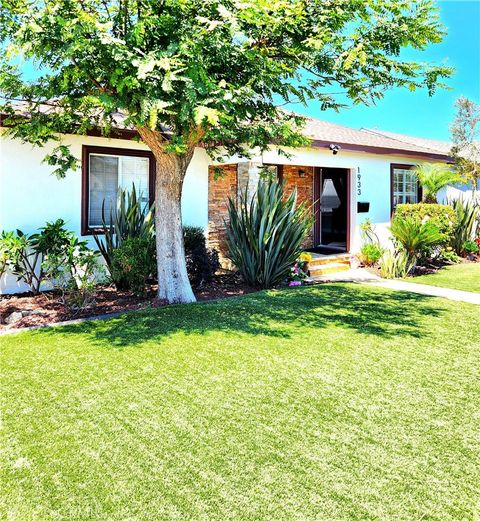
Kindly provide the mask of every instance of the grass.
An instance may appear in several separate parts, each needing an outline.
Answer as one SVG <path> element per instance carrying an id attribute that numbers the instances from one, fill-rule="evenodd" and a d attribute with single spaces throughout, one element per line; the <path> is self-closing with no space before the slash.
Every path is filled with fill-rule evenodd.
<path id="1" fill-rule="evenodd" d="M 413 277 L 408 281 L 440 287 L 448 288 L 467 291 L 480 293 L 480 263 L 465 263 L 445 267 L 434 273 L 417 277 Z"/>
<path id="2" fill-rule="evenodd" d="M 474 519 L 480 508 L 480 333 L 477 306 L 424 296 L 353 285 L 326 285 L 292 290 L 263 292 L 215 303 L 171 307 L 109 320 L 0 338 L 2 428 L 0 518 L 12 520 L 150 520 L 155 519 L 238 520 L 446 520 Z"/>

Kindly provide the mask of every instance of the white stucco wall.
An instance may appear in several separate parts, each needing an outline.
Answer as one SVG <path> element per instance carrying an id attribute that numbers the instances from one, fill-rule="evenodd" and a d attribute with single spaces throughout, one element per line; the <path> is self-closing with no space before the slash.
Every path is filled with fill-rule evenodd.
<path id="1" fill-rule="evenodd" d="M 26 233 L 33 233 L 47 222 L 61 218 L 65 220 L 68 228 L 79 236 L 81 229 L 81 168 L 74 172 L 69 172 L 65 179 L 58 179 L 51 174 L 54 168 L 42 163 L 42 159 L 57 144 L 51 143 L 41 149 L 3 136 L 0 140 L 0 231 L 20 229 Z M 203 149 L 197 149 L 187 172 L 182 195 L 182 212 L 184 224 L 206 227 L 208 223 L 208 157 Z M 72 154 L 81 159 L 82 144 L 130 149 L 147 150 L 145 145 L 129 140 L 110 139 L 98 137 L 66 136 L 63 143 L 71 145 Z M 18 284 L 15 277 L 10 275 L 0 280 L 0 293 L 7 293 L 25 291 L 26 287 Z M 95 246 L 94 240 L 89 237 L 91 247 Z"/>
<path id="2" fill-rule="evenodd" d="M 51 173 L 53 168 L 41 163 L 42 159 L 55 144 L 48 145 L 41 149 L 7 138 L 0 138 L 0 231 L 20 229 L 27 233 L 32 233 L 47 222 L 61 218 L 65 220 L 69 229 L 80 236 L 81 210 L 81 171 L 70 172 L 65 179 L 58 180 Z M 289 164 L 307 166 L 347 168 L 352 170 L 350 250 L 354 253 L 360 249 L 361 243 L 359 225 L 369 217 L 375 225 L 377 233 L 385 245 L 389 243 L 390 207 L 390 164 L 394 163 L 414 165 L 423 162 L 415 158 L 398 155 L 380 155 L 342 150 L 335 156 L 327 149 L 289 149 L 289 159 L 273 150 L 250 159 L 256 163 Z M 208 166 L 211 162 L 204 150 L 199 148 L 195 153 L 187 172 L 182 195 L 182 211 L 184 224 L 199 226 L 206 229 L 208 224 Z M 65 136 L 65 144 L 70 144 L 73 153 L 80 159 L 82 144 L 130 149 L 147 150 L 146 146 L 135 141 L 77 136 Z M 17 283 L 15 277 L 10 275 L 0 280 L 0 294 L 21 291 L 27 289 Z M 357 201 L 370 203 L 369 213 L 357 214 Z M 469 190 L 465 187 L 455 188 L 448 187 L 448 197 L 452 197 Z M 245 161 L 245 158 L 232 157 L 227 159 L 227 163 Z M 361 175 L 359 187 L 358 182 L 357 174 Z M 94 241 L 90 238 L 91 246 L 95 246 Z M 441 193 L 440 200 L 446 195 Z"/>
<path id="3" fill-rule="evenodd" d="M 375 225 L 377 234 L 384 245 L 388 247 L 390 234 L 388 229 L 390 225 L 391 211 L 391 188 L 390 167 L 391 163 L 410 165 L 414 165 L 425 162 L 417 158 L 398 155 L 384 155 L 341 150 L 335 156 L 329 149 L 287 149 L 290 157 L 286 158 L 275 150 L 264 153 L 261 157 L 264 163 L 297 164 L 295 165 L 324 167 L 347 168 L 352 170 L 351 195 L 351 225 L 350 234 L 351 240 L 350 249 L 352 253 L 358 252 L 361 247 L 360 224 L 369 218 Z M 370 202 L 369 212 L 357 214 L 357 202 Z M 360 174 L 360 180 L 356 177 Z"/>

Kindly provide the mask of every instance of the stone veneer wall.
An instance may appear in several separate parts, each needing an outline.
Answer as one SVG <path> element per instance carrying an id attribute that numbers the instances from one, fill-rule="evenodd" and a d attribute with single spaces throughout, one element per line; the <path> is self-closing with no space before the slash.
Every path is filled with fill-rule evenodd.
<path id="1" fill-rule="evenodd" d="M 314 167 L 306 166 L 283 165 L 282 169 L 285 182 L 285 187 L 286 193 L 290 193 L 296 185 L 297 188 L 298 200 L 299 203 L 304 203 L 308 206 L 312 206 L 314 199 Z M 304 242 L 304 248 L 310 248 L 313 244 L 313 228 L 311 233 Z M 300 176 L 300 170 L 304 173 L 302 178 Z"/>
<path id="2" fill-rule="evenodd" d="M 226 237 L 225 222 L 228 217 L 228 197 L 237 197 L 238 191 L 237 164 L 222 165 L 223 175 L 215 180 L 215 167 L 209 166 L 208 211 L 208 247 L 219 250 L 221 266 L 229 269 L 231 265 L 225 256 L 226 248 Z M 310 206 L 313 204 L 314 187 L 313 183 L 314 175 L 314 167 L 309 167 L 286 165 L 282 166 L 283 178 L 286 182 L 286 192 L 289 193 L 296 185 L 299 203 L 303 202 Z M 311 247 L 313 243 L 313 231 L 303 244 L 305 248 Z M 304 175 L 300 178 L 300 171 L 304 171 Z"/>
<path id="3" fill-rule="evenodd" d="M 227 165 L 221 165 L 222 174 L 215 180 L 215 166 L 209 166 L 208 177 L 208 229 L 207 242 L 209 248 L 215 248 L 219 253 L 220 261 L 223 268 L 231 268 L 231 262 L 225 257 L 226 247 L 226 230 L 225 223 L 228 219 L 228 198 L 232 197 L 236 198 L 238 189 L 237 178 L 237 164 L 229 164 Z"/>

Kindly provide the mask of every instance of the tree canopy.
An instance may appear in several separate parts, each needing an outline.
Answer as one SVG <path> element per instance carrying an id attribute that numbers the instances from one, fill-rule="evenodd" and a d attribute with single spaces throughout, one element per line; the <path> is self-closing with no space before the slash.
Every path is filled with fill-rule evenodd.
<path id="1" fill-rule="evenodd" d="M 12 114 L 11 99 L 26 100 L 25 118 L 16 118 L 9 132 L 15 136 L 40 145 L 62 133 L 83 133 L 95 126 L 107 134 L 116 123 L 119 111 L 125 114 L 125 125 L 156 132 L 161 152 L 183 155 L 201 141 L 213 157 L 221 144 L 231 153 L 246 152 L 256 146 L 263 150 L 270 144 L 297 146 L 306 142 L 300 131 L 301 117 L 276 110 L 282 104 L 318 100 L 323 109 L 340 107 L 336 93 L 342 92 L 354 103 L 371 103 L 379 99 L 387 88 L 402 87 L 414 90 L 425 86 L 431 94 L 451 71 L 448 67 L 401 59 L 401 49 L 407 47 L 421 50 L 441 40 L 444 33 L 433 1 L 387 0 L 166 0 L 3 0 L 0 15 L 2 47 L 0 85 L 4 97 L 3 112 Z M 74 164 L 65 147 L 61 146 L 47 159 L 57 166 L 57 174 L 62 175 Z M 35 81 L 24 82 L 19 65 L 19 57 L 31 60 L 43 71 Z M 40 110 L 44 103 L 56 105 L 51 111 Z"/>
<path id="2" fill-rule="evenodd" d="M 456 110 L 456 114 L 451 126 L 451 131 L 453 144 L 451 152 L 455 160 L 456 167 L 458 172 L 465 181 L 472 183 L 472 190 L 475 197 L 478 188 L 478 184 L 480 177 L 480 106 L 468 98 L 461 96 L 456 102 L 455 106 Z"/>

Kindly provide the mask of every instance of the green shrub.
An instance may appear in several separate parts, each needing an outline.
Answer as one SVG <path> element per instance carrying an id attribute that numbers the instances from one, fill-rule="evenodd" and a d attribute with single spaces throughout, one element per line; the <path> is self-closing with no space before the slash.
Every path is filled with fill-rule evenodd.
<path id="1" fill-rule="evenodd" d="M 310 209 L 303 204 L 297 205 L 297 193 L 295 189 L 287 198 L 284 194 L 284 184 L 271 179 L 260 179 L 256 193 L 251 201 L 242 194 L 237 209 L 235 200 L 229 199 L 229 215 L 230 223 L 227 230 L 228 255 L 241 274 L 246 283 L 259 288 L 272 287 L 286 279 L 293 264 L 302 251 L 302 244 L 312 228 L 313 222 Z"/>
<path id="2" fill-rule="evenodd" d="M 109 270 L 112 281 L 118 289 L 128 289 L 129 285 L 127 278 L 122 272 L 118 270 L 118 263 L 114 273 L 112 268 L 114 253 L 116 249 L 120 247 L 125 240 L 137 237 L 148 237 L 154 246 L 154 228 L 153 207 L 149 208 L 142 204 L 141 197 L 137 195 L 134 184 L 131 191 L 119 189 L 117 200 L 117 206 L 115 211 L 110 210 L 110 220 L 108 225 L 105 213 L 105 200 L 102 206 L 102 228 L 101 232 L 104 236 L 98 235 L 93 235 L 99 250 L 104 258 L 107 266 Z"/>
<path id="3" fill-rule="evenodd" d="M 220 266 L 219 262 L 218 253 L 212 249 L 207 249 L 205 236 L 203 228 L 198 227 L 186 226 L 184 229 L 184 243 L 187 271 L 190 281 L 193 286 L 198 286 L 204 283 L 211 282 L 214 275 Z"/>
<path id="4" fill-rule="evenodd" d="M 466 242 L 475 238 L 478 227 L 478 219 L 480 212 L 480 206 L 468 201 L 464 202 L 461 198 L 450 202 L 452 209 L 456 215 L 456 224 L 452 238 L 451 245 L 457 254 L 458 255 L 465 255 L 464 246 Z"/>
<path id="5" fill-rule="evenodd" d="M 53 222 L 46 223 L 44 227 L 40 228 L 39 233 L 28 235 L 18 229 L 14 232 L 2 232 L 0 239 L 0 250 L 2 259 L 3 271 L 8 267 L 17 278 L 27 284 L 32 294 L 38 294 L 46 274 L 42 263 L 47 254 L 60 254 L 69 242 L 73 233 L 65 230 L 65 223 L 61 218 Z"/>
<path id="6" fill-rule="evenodd" d="M 138 237 L 129 237 L 123 240 L 121 244 L 113 250 L 113 256 L 110 274 L 113 281 L 122 281 L 122 285 L 123 289 L 129 289 L 138 294 L 143 294 L 148 279 L 156 270 L 155 244 L 150 236 L 142 236 Z"/>
<path id="7" fill-rule="evenodd" d="M 417 204 L 401 204 L 396 206 L 395 213 L 395 217 L 410 218 L 416 219 L 420 223 L 430 222 L 434 224 L 442 235 L 441 244 L 447 245 L 451 242 L 457 222 L 457 215 L 453 208 L 449 205 L 433 204 L 419 203 Z"/>
<path id="8" fill-rule="evenodd" d="M 383 278 L 391 279 L 398 278 L 405 278 L 413 269 L 415 265 L 415 261 L 411 259 L 407 252 L 404 250 L 397 250 L 393 251 L 387 250 L 382 256 L 380 260 L 380 273 Z"/>
<path id="9" fill-rule="evenodd" d="M 445 261 L 445 262 L 454 264 L 459 263 L 461 259 L 450 246 L 441 251 L 439 256 L 440 260 Z"/>
<path id="10" fill-rule="evenodd" d="M 393 220 L 390 229 L 392 233 L 397 250 L 399 245 L 404 249 L 412 260 L 428 255 L 432 248 L 442 243 L 444 238 L 436 226 L 430 219 L 423 223 L 416 218 L 411 216 L 404 218 L 398 215 Z"/>
<path id="11" fill-rule="evenodd" d="M 50 280 L 52 287 L 60 293 L 60 301 L 71 313 L 76 314 L 95 303 L 96 285 L 105 273 L 98 261 L 99 252 L 91 249 L 87 246 L 87 241 L 81 241 L 71 232 L 62 230 L 63 244 L 61 248 L 51 247 L 44 256 L 42 264 L 46 279 Z"/>
<path id="12" fill-rule="evenodd" d="M 475 241 L 471 240 L 468 240 L 464 243 L 462 251 L 464 255 L 476 254 L 480 251 L 480 247 L 479 246 Z"/>
<path id="13" fill-rule="evenodd" d="M 359 259 L 361 263 L 367 266 L 372 266 L 376 264 L 379 260 L 382 254 L 382 248 L 378 244 L 372 243 L 367 243 L 362 247 L 360 252 Z"/>

